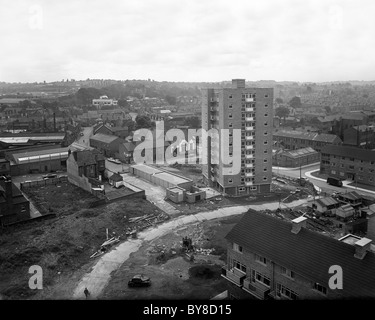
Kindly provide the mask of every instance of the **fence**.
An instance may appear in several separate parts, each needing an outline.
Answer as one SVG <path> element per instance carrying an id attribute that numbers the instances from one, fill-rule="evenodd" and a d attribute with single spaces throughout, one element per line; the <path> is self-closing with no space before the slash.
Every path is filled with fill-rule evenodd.
<path id="1" fill-rule="evenodd" d="M 66 176 L 62 176 L 60 177 L 45 179 L 30 181 L 21 182 L 20 185 L 20 189 L 23 190 L 24 188 L 28 188 L 32 187 L 41 186 L 51 185 L 64 182 L 68 182 L 68 177 Z"/>

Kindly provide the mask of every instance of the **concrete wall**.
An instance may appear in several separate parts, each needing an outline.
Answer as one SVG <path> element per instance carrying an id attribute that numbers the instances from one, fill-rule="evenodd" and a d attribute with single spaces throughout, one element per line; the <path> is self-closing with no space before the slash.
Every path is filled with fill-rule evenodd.
<path id="1" fill-rule="evenodd" d="M 55 184 L 68 181 L 68 177 L 64 176 L 63 177 L 59 177 L 48 179 L 43 179 L 26 182 L 21 182 L 20 185 L 20 189 L 23 190 L 26 188 L 30 188 L 38 186 L 43 186 Z"/>

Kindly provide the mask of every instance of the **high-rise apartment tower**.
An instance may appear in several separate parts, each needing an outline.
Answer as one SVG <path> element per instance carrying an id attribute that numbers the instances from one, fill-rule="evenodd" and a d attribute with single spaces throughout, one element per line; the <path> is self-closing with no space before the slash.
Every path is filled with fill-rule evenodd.
<path id="1" fill-rule="evenodd" d="M 273 88 L 246 88 L 244 79 L 232 79 L 232 88 L 208 89 L 202 89 L 202 128 L 208 131 L 212 128 L 217 129 L 220 133 L 221 129 L 229 129 L 229 141 L 228 146 L 214 143 L 208 142 L 208 159 L 207 164 L 203 164 L 202 171 L 205 180 L 210 185 L 220 191 L 232 195 L 241 195 L 270 192 L 272 178 L 273 108 Z M 228 148 L 229 156 L 241 157 L 241 171 L 226 175 L 222 174 L 223 163 L 219 161 L 213 161 L 213 148 Z M 241 150 L 233 150 L 233 129 L 241 129 Z"/>

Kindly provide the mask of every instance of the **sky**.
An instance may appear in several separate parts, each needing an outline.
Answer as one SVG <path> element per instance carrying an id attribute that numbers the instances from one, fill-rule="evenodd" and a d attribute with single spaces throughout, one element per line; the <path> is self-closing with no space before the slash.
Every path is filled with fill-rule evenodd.
<path id="1" fill-rule="evenodd" d="M 59 81 L 63 79 L 114 79 L 118 80 L 135 79 L 151 79 L 158 81 L 213 82 L 242 78 L 249 81 L 264 80 L 311 82 L 358 80 L 375 80 L 375 1 L 371 0 L 163 0 L 37 0 L 2 0 L 0 6 L 0 81 L 12 82 Z"/>

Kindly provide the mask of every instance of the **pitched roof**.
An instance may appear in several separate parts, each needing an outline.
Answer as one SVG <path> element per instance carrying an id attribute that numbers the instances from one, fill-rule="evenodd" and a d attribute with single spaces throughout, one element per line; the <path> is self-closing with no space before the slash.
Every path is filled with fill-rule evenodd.
<path id="1" fill-rule="evenodd" d="M 348 192 L 344 194 L 341 194 L 340 197 L 352 200 L 355 200 L 362 199 L 362 195 L 361 195 L 355 191 L 350 191 L 352 192 Z"/>
<path id="2" fill-rule="evenodd" d="M 295 150 L 291 150 L 282 152 L 283 155 L 288 156 L 292 158 L 297 158 L 312 154 L 318 154 L 318 152 L 312 148 L 310 147 L 305 147 L 307 148 L 303 148 Z"/>
<path id="3" fill-rule="evenodd" d="M 303 276 L 312 281 L 327 285 L 331 276 L 328 271 L 331 266 L 338 265 L 342 267 L 344 278 L 344 286 L 340 292 L 343 297 L 359 298 L 364 297 L 374 297 L 375 293 L 375 256 L 374 252 L 368 252 L 362 260 L 354 257 L 355 247 L 351 245 L 307 229 L 303 228 L 296 234 L 291 233 L 292 223 L 250 209 L 227 235 L 226 239 L 242 246 L 251 252 L 261 255 Z"/>
<path id="4" fill-rule="evenodd" d="M 339 203 L 339 202 L 334 199 L 335 198 L 329 197 L 325 197 L 327 198 L 321 198 L 316 200 L 316 202 L 322 205 L 322 206 L 326 206 L 335 205 Z"/>
<path id="5" fill-rule="evenodd" d="M 320 134 L 316 132 L 306 132 L 293 130 L 279 130 L 281 131 L 274 132 L 273 135 L 276 136 L 291 138 L 296 138 L 309 140 L 314 141 L 319 141 L 331 143 L 335 141 L 336 140 L 341 140 L 337 135 L 329 134 L 322 133 Z"/>
<path id="6" fill-rule="evenodd" d="M 338 156 L 347 157 L 353 158 L 366 161 L 374 161 L 375 157 L 375 150 L 371 150 L 354 147 L 350 146 L 336 145 L 327 145 L 322 148 L 321 152 L 324 153 Z"/>
<path id="7" fill-rule="evenodd" d="M 337 136 L 338 135 L 322 133 L 313 139 L 316 141 L 320 141 L 323 142 L 332 143 L 336 141 L 334 140 L 341 141 L 341 139 Z"/>
<path id="8" fill-rule="evenodd" d="M 107 144 L 111 143 L 116 140 L 120 138 L 119 137 L 111 135 L 101 134 L 102 133 L 98 133 L 89 138 L 91 139 L 89 140 L 100 141 L 98 142 L 109 143 Z"/>
<path id="9" fill-rule="evenodd" d="M 109 177 L 109 181 L 110 180 L 117 182 L 123 181 L 123 177 L 117 173 L 115 173 Z"/>

